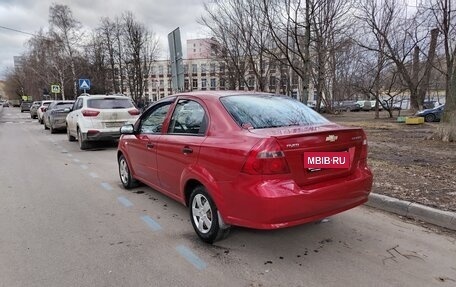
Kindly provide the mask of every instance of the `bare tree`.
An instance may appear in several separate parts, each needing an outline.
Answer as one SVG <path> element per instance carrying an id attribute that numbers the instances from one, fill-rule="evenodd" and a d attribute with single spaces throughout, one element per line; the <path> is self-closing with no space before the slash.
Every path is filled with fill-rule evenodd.
<path id="1" fill-rule="evenodd" d="M 254 1 L 236 0 L 227 0 L 225 1 L 217 1 L 211 4 L 203 4 L 207 15 L 198 20 L 199 22 L 210 29 L 211 35 L 215 43 L 214 47 L 215 57 L 220 58 L 224 61 L 226 69 L 226 74 L 228 82 L 228 86 L 233 89 L 243 89 L 244 86 L 250 86 L 246 75 L 250 69 L 259 83 L 259 89 L 264 91 L 264 84 L 261 80 L 261 69 L 257 58 L 262 56 L 263 50 L 255 48 L 255 39 L 257 31 L 254 16 L 256 12 L 254 8 Z M 262 42 L 261 35 L 258 42 Z"/>
<path id="2" fill-rule="evenodd" d="M 362 37 L 357 41 L 361 46 L 371 51 L 375 51 L 394 62 L 403 81 L 409 91 L 412 110 L 418 110 L 422 105 L 422 101 L 419 96 L 419 90 L 427 90 L 428 79 L 434 56 L 436 35 L 435 29 L 429 40 L 429 32 L 420 20 L 415 12 L 412 16 L 408 16 L 401 1 L 397 0 L 388 0 L 380 2 L 375 0 L 363 0 L 358 7 L 359 11 L 357 17 L 367 26 L 361 32 L 366 35 L 371 35 L 375 40 L 376 44 L 372 45 L 374 42 Z M 421 46 L 429 45 L 429 54 L 425 55 Z M 425 64 L 423 65 L 420 59 L 422 53 L 425 57 Z"/>
<path id="3" fill-rule="evenodd" d="M 153 60 L 156 58 L 158 51 L 158 41 L 151 32 L 146 29 L 143 24 L 136 22 L 134 15 L 130 12 L 124 13 L 122 18 L 124 31 L 123 36 L 124 41 L 123 42 L 124 46 L 123 50 L 125 53 L 124 63 L 127 71 L 129 89 L 133 99 L 140 100 L 144 93 L 148 76 L 150 72 Z"/>
<path id="4" fill-rule="evenodd" d="M 310 59 L 311 33 L 311 1 L 291 0 L 262 0 L 261 9 L 264 15 L 269 33 L 272 40 L 272 44 L 269 50 L 272 57 L 277 61 L 284 64 L 300 77 L 300 97 L 303 102 L 307 103 L 309 92 L 311 65 Z"/>
<path id="5" fill-rule="evenodd" d="M 61 43 L 61 47 L 68 58 L 73 84 L 73 98 L 76 98 L 78 92 L 75 61 L 77 51 L 76 47 L 78 47 L 80 42 L 79 31 L 81 26 L 80 22 L 74 19 L 70 8 L 66 5 L 54 4 L 49 9 L 49 14 L 50 31 L 55 40 L 56 41 Z"/>
<path id="6" fill-rule="evenodd" d="M 451 6 L 455 4 L 453 0 L 429 0 L 430 7 L 429 10 L 434 19 L 437 26 L 443 36 L 443 46 L 446 65 L 444 73 L 445 77 L 445 89 L 446 93 L 445 104 L 445 109 L 441 124 L 435 136 L 445 142 L 456 141 L 456 41 L 454 37 L 456 33 L 456 14 L 455 7 Z"/>

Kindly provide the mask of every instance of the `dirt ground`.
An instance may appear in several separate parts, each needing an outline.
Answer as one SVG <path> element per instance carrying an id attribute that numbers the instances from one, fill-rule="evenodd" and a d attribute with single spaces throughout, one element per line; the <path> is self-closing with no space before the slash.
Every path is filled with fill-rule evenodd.
<path id="1" fill-rule="evenodd" d="M 408 125 L 396 122 L 397 110 L 390 119 L 385 111 L 380 113 L 380 119 L 374 119 L 375 112 L 348 112 L 337 115 L 325 115 L 329 120 L 346 125 L 363 127 L 367 135 L 369 147 L 368 162 L 374 174 L 374 181 L 373 192 L 437 208 L 443 210 L 456 211 L 456 143 L 445 143 L 433 140 L 426 140 L 427 136 L 432 135 L 440 123 L 426 123 L 419 125 Z M 401 116 L 407 115 L 407 111 L 401 111 Z"/>

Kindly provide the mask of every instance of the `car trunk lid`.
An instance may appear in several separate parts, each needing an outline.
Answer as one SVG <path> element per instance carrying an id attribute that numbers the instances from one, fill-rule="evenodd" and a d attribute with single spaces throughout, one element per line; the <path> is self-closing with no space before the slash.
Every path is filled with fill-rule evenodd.
<path id="1" fill-rule="evenodd" d="M 265 129 L 250 130 L 253 134 L 272 137 L 276 139 L 283 151 L 288 164 L 292 178 L 298 185 L 302 186 L 314 184 L 337 178 L 350 176 L 355 170 L 361 159 L 363 144 L 366 144 L 364 132 L 361 128 L 350 127 L 346 127 L 335 124 L 325 124 L 325 125 L 302 127 L 289 127 Z M 309 152 L 337 152 L 348 153 L 350 161 L 349 168 L 304 168 L 304 155 Z"/>

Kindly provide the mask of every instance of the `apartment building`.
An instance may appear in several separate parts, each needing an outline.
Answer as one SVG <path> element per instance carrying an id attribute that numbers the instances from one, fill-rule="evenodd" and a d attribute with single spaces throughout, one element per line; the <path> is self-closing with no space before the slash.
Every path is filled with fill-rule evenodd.
<path id="1" fill-rule="evenodd" d="M 227 89 L 244 90 L 259 90 L 260 83 L 254 78 L 252 70 L 247 68 L 243 79 L 239 79 L 233 87 L 233 83 L 229 84 L 228 73 L 228 69 L 225 62 L 221 60 L 217 60 L 213 54 L 215 42 L 211 39 L 193 39 L 187 41 L 187 59 L 183 59 L 184 79 L 184 91 L 203 90 L 223 90 Z M 299 78 L 287 67 L 282 66 L 264 61 L 261 65 L 261 69 L 264 73 L 261 78 L 264 91 L 284 94 L 288 91 L 293 91 L 291 95 L 296 98 L 300 98 L 297 92 L 299 89 Z M 169 60 L 157 60 L 152 65 L 151 70 L 146 81 L 145 97 L 151 101 L 156 101 L 174 93 L 171 82 L 171 65 Z M 313 94 L 308 96 L 313 99 Z"/>

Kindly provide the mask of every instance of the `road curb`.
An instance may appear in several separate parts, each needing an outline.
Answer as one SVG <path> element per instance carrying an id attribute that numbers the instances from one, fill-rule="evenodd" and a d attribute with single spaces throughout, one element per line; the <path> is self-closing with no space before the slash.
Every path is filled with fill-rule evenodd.
<path id="1" fill-rule="evenodd" d="M 404 216 L 416 219 L 452 230 L 456 230 L 456 212 L 444 211 L 419 204 L 406 201 L 375 193 L 370 193 L 368 202 L 365 205 Z"/>

